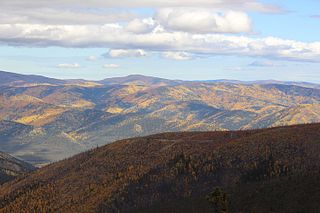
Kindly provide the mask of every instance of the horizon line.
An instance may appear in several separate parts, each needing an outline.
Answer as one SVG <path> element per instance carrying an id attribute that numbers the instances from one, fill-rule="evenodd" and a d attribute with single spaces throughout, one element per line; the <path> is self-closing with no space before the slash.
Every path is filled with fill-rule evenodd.
<path id="1" fill-rule="evenodd" d="M 302 81 L 285 80 L 271 79 L 262 79 L 250 80 L 230 79 L 226 78 L 210 79 L 200 79 L 186 80 L 162 77 L 149 75 L 145 75 L 137 73 L 128 75 L 118 76 L 108 77 L 97 80 L 88 79 L 84 78 L 58 78 L 40 74 L 27 74 L 21 73 L 14 71 L 9 71 L 0 69 L 0 72 L 5 72 L 5 73 L 21 75 L 26 76 L 35 76 L 48 78 L 57 80 L 70 81 L 76 81 L 74 80 L 85 81 L 98 82 L 110 79 L 119 78 L 125 78 L 129 77 L 138 76 L 150 78 L 156 78 L 171 81 L 193 82 L 214 83 L 244 83 L 251 84 L 264 82 L 268 82 L 268 81 L 276 83 L 304 83 L 309 84 L 320 85 L 320 82 Z"/>

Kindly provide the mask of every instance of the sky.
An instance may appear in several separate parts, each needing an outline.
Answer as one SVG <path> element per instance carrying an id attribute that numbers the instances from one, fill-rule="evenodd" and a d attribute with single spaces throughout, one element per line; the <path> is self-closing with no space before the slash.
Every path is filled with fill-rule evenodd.
<path id="1" fill-rule="evenodd" d="M 138 74 L 174 79 L 193 80 L 233 79 L 238 80 L 265 80 L 270 79 L 288 81 L 304 81 L 320 83 L 320 1 L 316 0 L 260 0 L 117 0 L 93 0 L 89 1 L 75 0 L 0 0 L 0 70 L 26 74 L 35 74 L 64 79 L 84 79 L 97 80 L 111 77 Z"/>

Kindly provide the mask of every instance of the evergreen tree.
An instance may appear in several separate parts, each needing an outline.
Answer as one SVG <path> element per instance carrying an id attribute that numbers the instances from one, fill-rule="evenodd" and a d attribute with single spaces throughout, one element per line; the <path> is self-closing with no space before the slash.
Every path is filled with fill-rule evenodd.
<path id="1" fill-rule="evenodd" d="M 207 196 L 207 200 L 212 204 L 215 213 L 228 213 L 228 202 L 226 193 L 220 188 L 216 188 L 214 191 Z"/>

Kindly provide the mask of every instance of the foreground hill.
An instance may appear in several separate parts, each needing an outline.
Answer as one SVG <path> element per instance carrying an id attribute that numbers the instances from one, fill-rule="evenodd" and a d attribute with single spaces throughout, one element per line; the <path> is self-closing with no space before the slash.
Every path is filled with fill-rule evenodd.
<path id="1" fill-rule="evenodd" d="M 35 170 L 35 168 L 31 165 L 15 158 L 5 153 L 1 152 L 0 153 L 0 185 L 19 176 Z"/>
<path id="2" fill-rule="evenodd" d="M 320 197 L 320 124 L 312 124 L 259 130 L 228 132 L 199 132 L 167 133 L 119 141 L 78 155 L 69 159 L 47 166 L 25 177 L 6 184 L 0 187 L 0 212 L 13 212 L 18 209 L 22 212 L 162 212 L 214 212 L 205 197 L 219 186 L 227 195 L 230 212 L 316 212 L 320 207 L 319 201 Z"/>

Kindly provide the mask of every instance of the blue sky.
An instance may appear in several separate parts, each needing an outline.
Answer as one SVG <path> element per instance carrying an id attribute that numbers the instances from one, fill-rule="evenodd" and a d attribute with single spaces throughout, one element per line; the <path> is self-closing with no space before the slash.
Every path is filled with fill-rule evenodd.
<path id="1" fill-rule="evenodd" d="M 72 6 L 77 0 L 58 1 L 54 4 L 47 3 L 44 9 L 39 0 L 34 0 L 32 5 L 24 5 L 25 0 L 14 4 L 4 0 L 0 5 L 6 15 L 0 16 L 0 69 L 25 74 L 36 74 L 59 78 L 74 78 L 97 79 L 134 74 L 140 74 L 175 79 L 199 80 L 210 79 L 225 79 L 254 80 L 271 79 L 291 81 L 306 81 L 320 83 L 320 2 L 315 0 L 298 0 L 268 1 L 240 0 L 238 5 L 231 0 L 227 0 L 220 4 L 208 4 L 206 0 L 200 1 L 181 1 L 174 5 L 164 5 L 159 1 L 134 0 L 138 6 L 133 6 L 128 0 L 119 0 L 119 4 L 96 0 L 93 4 L 80 4 L 76 9 Z"/>

